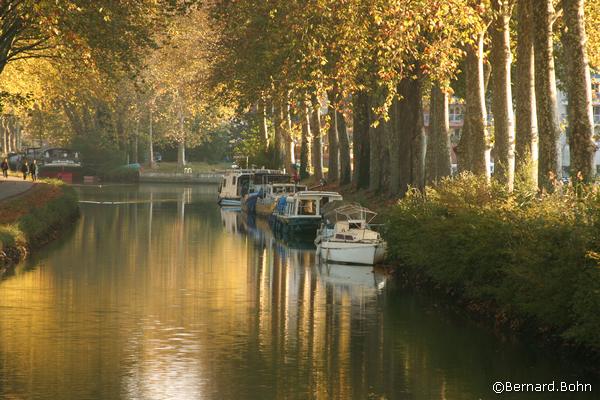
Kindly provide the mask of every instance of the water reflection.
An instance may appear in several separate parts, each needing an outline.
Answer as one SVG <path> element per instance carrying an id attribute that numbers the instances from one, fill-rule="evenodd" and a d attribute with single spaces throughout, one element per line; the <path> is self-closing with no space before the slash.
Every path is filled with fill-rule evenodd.
<path id="1" fill-rule="evenodd" d="M 499 378 L 525 382 L 538 382 L 569 377 L 571 368 L 561 367 L 551 359 L 530 352 L 518 344 L 505 343 L 438 306 L 435 302 L 405 293 L 370 268 L 317 264 L 313 250 L 284 245 L 271 234 L 264 220 L 246 220 L 240 213 L 216 208 L 214 188 L 157 185 L 81 188 L 83 200 L 118 204 L 82 204 L 82 217 L 71 235 L 53 245 L 17 270 L 16 275 L 0 284 L 0 398 L 171 399 L 371 398 L 400 399 L 459 399 L 492 398 L 491 383 Z M 554 398 L 530 395 L 507 398 Z"/>

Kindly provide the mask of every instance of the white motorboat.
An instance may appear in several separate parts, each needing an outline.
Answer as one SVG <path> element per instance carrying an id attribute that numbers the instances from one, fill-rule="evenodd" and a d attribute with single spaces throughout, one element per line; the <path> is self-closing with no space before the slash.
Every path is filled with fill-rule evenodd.
<path id="1" fill-rule="evenodd" d="M 315 240 L 317 247 L 317 253 L 321 259 L 328 262 L 368 265 L 373 265 L 384 261 L 386 250 L 386 244 L 378 232 L 370 229 L 369 224 L 377 214 L 357 204 L 349 204 L 334 209 L 323 216 L 325 220 Z"/>

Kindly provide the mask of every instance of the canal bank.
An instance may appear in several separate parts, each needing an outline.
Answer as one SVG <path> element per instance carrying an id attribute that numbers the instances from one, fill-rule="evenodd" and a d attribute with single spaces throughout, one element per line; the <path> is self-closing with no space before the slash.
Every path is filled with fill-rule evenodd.
<path id="1" fill-rule="evenodd" d="M 0 199 L 0 278 L 11 271 L 15 265 L 27 257 L 30 252 L 46 244 L 58 236 L 60 231 L 71 223 L 78 215 L 77 195 L 73 188 L 58 181 L 51 181 L 33 184 L 29 182 L 12 182 L 4 181 L 2 189 L 2 195 Z"/>

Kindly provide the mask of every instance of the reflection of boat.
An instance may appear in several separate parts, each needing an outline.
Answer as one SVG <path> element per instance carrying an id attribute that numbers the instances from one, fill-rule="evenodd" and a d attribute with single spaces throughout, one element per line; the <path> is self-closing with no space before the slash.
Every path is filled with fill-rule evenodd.
<path id="1" fill-rule="evenodd" d="M 360 287 L 376 289 L 382 290 L 385 286 L 386 280 L 386 276 L 376 271 L 355 265 L 329 263 L 327 264 L 321 264 L 318 268 L 320 274 L 324 281 L 335 286 Z"/>
<path id="2" fill-rule="evenodd" d="M 384 240 L 380 237 L 379 233 L 369 229 L 368 224 L 377 214 L 357 204 L 348 204 L 324 213 L 326 221 L 321 228 L 315 242 L 317 246 L 317 253 L 324 261 L 342 263 L 372 265 L 383 261 L 385 255 L 386 245 Z"/>
<path id="3" fill-rule="evenodd" d="M 223 206 L 241 206 L 243 198 L 248 195 L 259 191 L 261 187 L 270 183 L 283 182 L 288 183 L 291 177 L 277 170 L 257 169 L 240 169 L 238 170 L 231 170 L 226 173 L 219 188 L 219 198 L 218 203 Z"/>
<path id="4" fill-rule="evenodd" d="M 335 201 L 342 201 L 342 196 L 336 192 L 314 191 L 302 191 L 296 193 L 292 196 L 281 197 L 271 218 L 275 233 L 285 236 L 297 236 L 304 235 L 314 237 L 322 222 L 322 207 L 326 204 Z"/>

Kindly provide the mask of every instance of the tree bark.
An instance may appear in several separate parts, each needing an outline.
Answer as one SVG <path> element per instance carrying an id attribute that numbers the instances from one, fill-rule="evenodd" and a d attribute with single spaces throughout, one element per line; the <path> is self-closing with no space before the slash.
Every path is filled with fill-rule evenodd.
<path id="1" fill-rule="evenodd" d="M 333 92 L 328 93 L 329 101 L 328 111 L 330 122 L 329 120 L 328 139 L 328 173 L 327 178 L 328 182 L 336 182 L 339 178 L 339 159 L 338 136 L 338 118 L 335 105 L 334 105 L 336 94 Z"/>
<path id="2" fill-rule="evenodd" d="M 362 91 L 355 94 L 352 99 L 353 107 L 353 153 L 354 159 L 353 182 L 357 189 L 365 188 L 369 188 L 370 164 L 369 119 L 369 96 Z"/>
<path id="3" fill-rule="evenodd" d="M 316 95 L 313 95 L 312 100 L 312 117 L 311 130 L 313 137 L 312 148 L 313 162 L 314 174 L 318 180 L 323 180 L 323 157 L 322 150 L 323 146 L 322 141 L 322 133 L 320 111 L 320 103 Z"/>
<path id="4" fill-rule="evenodd" d="M 351 167 L 350 146 L 348 134 L 345 117 L 343 113 L 337 110 L 336 114 L 338 131 L 338 138 L 340 162 L 340 168 L 339 166 L 340 174 L 339 178 L 340 182 L 340 185 L 345 185 L 351 183 Z"/>
<path id="5" fill-rule="evenodd" d="M 437 85 L 433 84 L 431 91 L 429 129 L 429 134 L 427 138 L 426 165 L 425 171 L 427 183 L 431 183 L 447 176 L 451 176 L 451 151 L 448 102 L 448 94 Z"/>
<path id="6" fill-rule="evenodd" d="M 489 140 L 486 126 L 487 122 L 487 113 L 485 101 L 483 57 L 484 33 L 479 34 L 477 43 L 468 48 L 465 66 L 466 78 L 466 102 L 465 121 L 468 126 L 468 142 L 461 141 L 459 151 L 469 153 L 465 158 L 469 161 L 468 170 L 478 175 L 484 175 L 489 179 L 490 175 L 489 164 Z"/>
<path id="7" fill-rule="evenodd" d="M 411 186 L 420 190 L 424 187 L 425 138 L 424 131 L 423 111 L 421 78 L 414 79 L 410 78 L 405 78 L 400 82 L 398 91 L 401 99 L 398 103 L 398 126 L 399 150 L 400 154 L 399 159 L 400 171 L 399 180 L 399 193 L 402 197 Z"/>
<path id="8" fill-rule="evenodd" d="M 511 192 L 514 187 L 514 170 L 515 166 L 514 145 L 515 135 L 514 116 L 512 100 L 511 73 L 512 55 L 510 45 L 510 18 L 512 9 L 507 0 L 501 2 L 497 1 L 492 3 L 497 16 L 491 27 L 492 44 L 491 53 L 492 74 L 491 78 L 492 90 L 492 109 L 494 117 L 494 177 Z"/>
<path id="9" fill-rule="evenodd" d="M 521 172 L 537 186 L 538 134 L 536 105 L 534 56 L 533 45 L 533 0 L 519 0 L 517 4 L 517 56 L 515 82 L 516 129 L 516 170 Z"/>
<path id="10" fill-rule="evenodd" d="M 562 0 L 562 5 L 566 30 L 563 33 L 563 38 L 565 57 L 565 63 L 567 68 L 566 81 L 566 87 L 569 111 L 568 116 L 571 177 L 590 181 L 595 174 L 593 162 L 596 149 L 593 139 L 593 112 L 590 74 L 586 49 L 586 38 L 584 14 L 584 0 Z"/>
<path id="11" fill-rule="evenodd" d="M 534 43 L 535 75 L 536 107 L 538 123 L 539 139 L 538 184 L 540 188 L 552 189 L 552 177 L 560 177 L 558 138 L 559 138 L 556 86 L 553 49 L 552 30 L 554 11 L 552 0 L 537 0 L 533 9 Z"/>
<path id="12" fill-rule="evenodd" d="M 307 103 L 305 103 L 302 108 L 301 124 L 302 132 L 300 155 L 300 178 L 304 179 L 309 177 L 311 168 L 310 163 L 311 158 L 310 149 L 310 138 L 311 134 L 310 123 L 310 116 L 309 107 Z"/>

